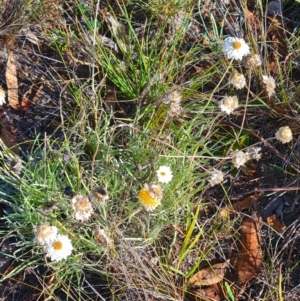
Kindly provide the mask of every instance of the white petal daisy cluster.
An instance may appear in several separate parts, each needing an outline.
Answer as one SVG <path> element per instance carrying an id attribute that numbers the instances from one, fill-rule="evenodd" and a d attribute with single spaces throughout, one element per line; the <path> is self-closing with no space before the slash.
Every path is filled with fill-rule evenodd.
<path id="1" fill-rule="evenodd" d="M 235 167 L 238 168 L 242 166 L 248 161 L 252 159 L 253 160 L 259 160 L 261 157 L 261 152 L 260 154 L 261 148 L 259 147 L 250 147 L 246 152 L 240 151 L 234 152 L 231 157 L 232 157 L 232 161 Z"/>
<path id="2" fill-rule="evenodd" d="M 254 54 L 250 56 L 249 56 L 246 61 L 246 66 L 251 69 L 255 68 L 253 67 L 257 67 L 261 66 L 262 63 L 261 58 L 258 54 Z"/>
<path id="3" fill-rule="evenodd" d="M 172 180 L 173 176 L 170 167 L 166 166 L 160 166 L 158 170 L 156 172 L 158 180 L 161 183 L 168 183 Z"/>
<path id="4" fill-rule="evenodd" d="M 67 258 L 72 253 L 73 247 L 70 239 L 65 235 L 58 234 L 58 229 L 54 226 L 50 226 L 46 224 L 42 224 L 34 227 L 34 232 L 35 236 L 34 241 L 38 243 L 42 246 L 47 258 L 50 257 L 51 261 L 60 261 Z"/>
<path id="5" fill-rule="evenodd" d="M 91 216 L 94 210 L 93 210 L 91 202 L 90 202 L 88 197 L 77 194 L 79 195 L 74 196 L 71 201 L 71 205 L 73 210 L 73 216 L 76 220 L 81 221 L 88 221 Z"/>
<path id="6" fill-rule="evenodd" d="M 248 154 L 249 159 L 256 160 L 257 160 L 261 159 L 261 155 L 260 150 L 261 152 L 261 147 L 250 147 L 246 152 L 247 156 Z"/>
<path id="7" fill-rule="evenodd" d="M 145 211 L 152 211 L 156 209 L 161 203 L 161 201 L 163 198 L 163 191 L 162 186 L 158 183 L 154 182 L 148 183 L 150 184 L 145 183 L 143 187 L 139 190 L 138 195 L 139 200 L 142 207 Z M 158 182 L 165 184 L 169 183 L 172 180 L 173 176 L 171 169 L 167 166 L 160 166 L 158 170 L 156 172 Z"/>
<path id="8" fill-rule="evenodd" d="M 223 51 L 225 55 L 228 59 L 241 60 L 245 56 L 249 55 L 250 54 L 250 50 L 249 46 L 245 41 L 244 39 L 235 37 L 229 37 L 224 40 L 223 47 Z"/>
<path id="9" fill-rule="evenodd" d="M 248 68 L 252 69 L 255 67 L 261 66 L 262 63 L 261 58 L 258 54 L 251 55 L 249 46 L 244 39 L 235 37 L 227 37 L 223 43 L 223 52 L 226 57 L 230 59 L 241 61 L 246 56 L 245 64 Z M 244 75 L 238 72 L 234 72 L 229 79 L 229 84 L 233 86 L 237 89 L 241 89 L 245 87 L 246 83 L 246 79 Z M 262 75 L 262 81 L 264 85 L 266 92 L 270 98 L 275 92 L 276 84 L 274 78 L 271 76 L 266 75 Z M 219 105 L 222 111 L 225 111 L 228 115 L 234 110 L 233 105 L 233 99 L 228 99 L 232 102 L 228 105 L 224 104 L 224 100 L 228 101 L 226 98 L 220 102 Z"/>
<path id="10" fill-rule="evenodd" d="M 163 193 L 161 185 L 153 182 L 154 183 L 148 183 L 150 184 L 145 183 L 143 188 L 141 188 L 138 194 L 138 197 L 141 205 L 145 211 L 152 211 L 156 209 L 161 203 L 161 201 L 163 197 Z"/>
<path id="11" fill-rule="evenodd" d="M 163 98 L 164 103 L 169 104 L 168 116 L 173 117 L 177 117 L 182 113 L 183 109 L 180 104 L 181 104 L 182 96 L 177 90 L 175 90 L 167 94 L 167 96 Z"/>
<path id="12" fill-rule="evenodd" d="M 215 169 L 210 173 L 210 179 L 208 181 L 212 187 L 222 182 L 223 182 L 224 178 L 224 173 L 222 171 Z"/>
<path id="13" fill-rule="evenodd" d="M 104 230 L 99 227 L 98 226 L 95 230 L 95 238 L 96 242 L 100 243 L 109 247 L 110 246 L 112 246 L 112 242 L 110 238 L 107 235 L 105 231 L 106 230 Z"/>
<path id="14" fill-rule="evenodd" d="M 33 230 L 35 235 L 34 242 L 38 243 L 41 245 L 42 245 L 49 241 L 53 239 L 57 236 L 58 231 L 57 227 L 53 226 L 50 226 L 46 224 L 42 224 L 38 226 L 34 226 Z"/>
<path id="15" fill-rule="evenodd" d="M 57 262 L 67 258 L 67 257 L 71 255 L 73 248 L 71 241 L 68 237 L 67 235 L 62 235 L 58 234 L 54 239 L 44 244 L 44 250 L 46 254 L 46 257 L 50 257 L 51 261 L 55 261 Z"/>
<path id="16" fill-rule="evenodd" d="M 276 139 L 283 143 L 289 143 L 293 138 L 292 132 L 289 126 L 283 126 L 278 129 L 275 134 Z"/>
<path id="17" fill-rule="evenodd" d="M 263 82 L 265 85 L 265 87 L 269 97 L 273 95 L 274 94 L 275 94 L 276 83 L 275 82 L 274 78 L 271 76 L 263 75 L 262 78 L 263 78 Z"/>
<path id="18" fill-rule="evenodd" d="M 233 152 L 232 161 L 233 163 L 236 168 L 238 168 L 242 166 L 250 159 L 247 153 L 246 153 L 242 151 L 238 151 L 234 153 Z"/>
<path id="19" fill-rule="evenodd" d="M 245 87 L 246 83 L 246 79 L 244 75 L 238 72 L 233 72 L 235 73 L 232 73 L 229 80 L 229 84 L 233 86 L 237 89 L 243 89 Z"/>
<path id="20" fill-rule="evenodd" d="M 238 100 L 237 96 L 226 96 L 220 101 L 219 102 L 219 106 L 222 112 L 226 112 L 227 114 L 231 114 L 238 106 Z"/>

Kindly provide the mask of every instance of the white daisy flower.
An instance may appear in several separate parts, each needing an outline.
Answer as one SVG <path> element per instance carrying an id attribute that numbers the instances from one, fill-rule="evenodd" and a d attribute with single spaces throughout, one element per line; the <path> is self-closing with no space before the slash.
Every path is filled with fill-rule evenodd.
<path id="1" fill-rule="evenodd" d="M 13 158 L 9 160 L 8 164 L 10 169 L 11 170 L 17 174 L 19 175 L 21 173 L 22 167 L 22 161 L 20 157 L 17 156 L 13 157 Z"/>
<path id="2" fill-rule="evenodd" d="M 242 151 L 238 151 L 234 153 L 232 157 L 232 161 L 235 167 L 238 168 L 243 165 L 250 159 L 247 153 L 245 153 Z"/>
<path id="3" fill-rule="evenodd" d="M 168 93 L 163 99 L 163 100 L 165 104 L 169 104 L 168 116 L 172 117 L 171 118 L 180 116 L 181 112 L 182 114 L 183 109 L 180 104 L 182 99 L 182 95 L 176 90 L 173 91 Z"/>
<path id="4" fill-rule="evenodd" d="M 4 105 L 6 102 L 5 98 L 6 94 L 3 88 L 0 86 L 0 106 Z"/>
<path id="5" fill-rule="evenodd" d="M 171 102 L 169 108 L 168 112 L 168 116 L 172 117 L 171 118 L 175 117 L 179 117 L 183 111 L 183 109 L 179 104 L 174 102 L 175 103 Z"/>
<path id="6" fill-rule="evenodd" d="M 71 255 L 73 248 L 71 241 L 68 237 L 67 235 L 57 235 L 56 238 L 50 241 L 44 245 L 44 250 L 46 254 L 46 257 L 50 257 L 51 261 L 62 261 L 60 260 L 65 259 L 70 255 Z"/>
<path id="7" fill-rule="evenodd" d="M 236 60 L 242 60 L 243 57 L 248 55 L 249 53 L 250 55 L 250 50 L 249 46 L 245 41 L 244 39 L 235 37 L 229 37 L 225 39 L 223 45 L 223 51 L 227 58 L 230 59 L 232 58 Z"/>
<path id="8" fill-rule="evenodd" d="M 107 235 L 104 229 L 102 229 L 98 226 L 95 231 L 95 236 L 96 242 L 100 243 L 107 246 L 112 246 L 112 242 L 110 238 Z"/>
<path id="9" fill-rule="evenodd" d="M 160 166 L 156 173 L 157 173 L 158 181 L 162 183 L 169 183 L 172 179 L 173 177 L 171 169 L 167 166 Z"/>
<path id="10" fill-rule="evenodd" d="M 58 231 L 57 227 L 53 226 L 50 226 L 46 224 L 41 224 L 43 225 L 36 226 L 35 225 L 33 230 L 35 235 L 34 241 L 42 245 L 54 239 L 57 235 Z"/>
<path id="11" fill-rule="evenodd" d="M 287 126 L 283 126 L 282 128 L 281 126 L 275 134 L 276 139 L 282 142 L 282 143 L 286 143 L 290 142 L 293 138 L 291 129 Z"/>
<path id="12" fill-rule="evenodd" d="M 261 148 L 262 147 L 251 147 L 250 149 L 246 151 L 246 153 L 249 158 L 249 159 L 253 159 L 258 160 L 261 158 L 261 152 L 260 154 Z"/>
<path id="13" fill-rule="evenodd" d="M 152 211 L 156 209 L 161 203 L 161 201 L 163 197 L 162 188 L 160 184 L 152 183 L 148 183 L 150 184 L 144 184 L 144 187 L 139 190 L 138 197 L 140 202 L 145 211 Z"/>
<path id="14" fill-rule="evenodd" d="M 222 171 L 214 169 L 210 174 L 211 176 L 209 180 L 207 181 L 209 182 L 211 186 L 214 186 L 222 182 L 223 182 L 224 178 L 224 173 Z"/>
<path id="15" fill-rule="evenodd" d="M 80 195 L 76 195 L 76 196 L 72 198 L 71 203 L 73 211 L 73 217 L 77 220 L 81 221 L 85 221 L 89 219 L 91 216 L 93 212 L 93 209 L 91 203 L 87 197 Z"/>
<path id="16" fill-rule="evenodd" d="M 229 84 L 233 86 L 237 89 L 241 89 L 245 87 L 246 83 L 246 79 L 244 75 L 238 72 L 233 72 L 235 73 L 231 74 L 229 81 Z"/>
<path id="17" fill-rule="evenodd" d="M 252 68 L 256 67 L 261 66 L 262 63 L 261 58 L 258 54 L 254 54 L 250 56 L 249 56 L 246 61 L 246 64 L 248 68 Z"/>
<path id="18" fill-rule="evenodd" d="M 169 92 L 163 99 L 164 103 L 168 104 L 171 103 L 175 103 L 180 104 L 182 99 L 182 97 L 181 93 L 180 93 L 176 90 Z"/>
<path id="19" fill-rule="evenodd" d="M 263 75 L 262 78 L 263 78 L 263 82 L 265 85 L 265 87 L 269 97 L 274 94 L 275 94 L 276 83 L 275 82 L 274 78 L 271 76 Z"/>
<path id="20" fill-rule="evenodd" d="M 226 112 L 227 114 L 231 114 L 238 106 L 238 100 L 237 96 L 226 96 L 220 101 L 219 102 L 219 106 L 222 112 Z"/>

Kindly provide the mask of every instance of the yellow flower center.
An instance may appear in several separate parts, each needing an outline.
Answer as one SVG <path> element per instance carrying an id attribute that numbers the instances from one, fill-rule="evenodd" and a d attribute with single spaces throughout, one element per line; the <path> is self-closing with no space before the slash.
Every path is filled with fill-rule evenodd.
<path id="1" fill-rule="evenodd" d="M 167 176 L 166 175 L 166 173 L 164 172 L 160 172 L 160 175 L 163 177 Z"/>
<path id="2" fill-rule="evenodd" d="M 53 244 L 53 248 L 56 250 L 61 250 L 63 247 L 63 245 L 61 241 L 55 241 Z"/>
<path id="3" fill-rule="evenodd" d="M 234 41 L 236 42 L 233 42 L 233 48 L 237 50 L 241 48 L 242 47 L 242 43 L 238 41 Z"/>
<path id="4" fill-rule="evenodd" d="M 156 206 L 161 201 L 158 199 L 152 198 L 149 191 L 145 189 L 141 189 L 138 196 L 143 206 Z"/>

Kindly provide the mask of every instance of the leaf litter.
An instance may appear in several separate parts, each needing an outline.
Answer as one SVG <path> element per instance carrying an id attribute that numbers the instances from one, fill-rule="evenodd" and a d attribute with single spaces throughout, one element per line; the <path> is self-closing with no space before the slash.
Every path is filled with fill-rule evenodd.
<path id="1" fill-rule="evenodd" d="M 11 49 L 9 53 L 7 60 L 5 76 L 6 78 L 6 82 L 8 90 L 7 92 L 8 96 L 8 102 L 11 107 L 16 110 L 20 109 L 19 108 L 19 95 L 18 91 L 19 87 L 18 85 L 17 70 L 16 61 L 14 53 Z"/>

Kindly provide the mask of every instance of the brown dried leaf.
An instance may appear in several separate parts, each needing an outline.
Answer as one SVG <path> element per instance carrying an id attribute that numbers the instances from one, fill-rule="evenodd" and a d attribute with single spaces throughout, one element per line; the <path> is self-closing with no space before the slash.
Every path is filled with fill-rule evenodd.
<path id="1" fill-rule="evenodd" d="M 225 217 L 226 217 L 230 214 L 234 214 L 233 213 L 242 211 L 243 209 L 247 209 L 251 207 L 254 203 L 256 203 L 259 197 L 259 194 L 257 193 L 254 194 L 249 196 L 245 199 L 225 208 L 220 211 L 220 216 Z"/>
<path id="2" fill-rule="evenodd" d="M 8 90 L 7 92 L 8 96 L 8 102 L 11 107 L 15 109 L 19 109 L 18 92 L 18 84 L 17 73 L 17 69 L 14 56 L 13 51 L 10 51 L 7 61 L 6 70 L 5 77 L 6 75 L 6 82 Z"/>
<path id="3" fill-rule="evenodd" d="M 247 197 L 247 198 L 232 205 L 232 209 L 238 212 L 243 211 L 241 210 L 246 209 L 250 208 L 253 202 L 257 202 L 257 201 L 259 197 L 258 193 L 253 194 L 255 195 L 251 195 Z"/>
<path id="4" fill-rule="evenodd" d="M 255 221 L 251 218 L 248 217 L 243 220 L 240 232 L 241 236 L 241 247 L 238 254 L 237 265 L 237 270 L 238 274 L 239 284 L 244 285 L 254 277 L 257 273 L 262 261 L 262 250 L 260 244 L 260 242 L 258 226 Z"/>
<path id="5" fill-rule="evenodd" d="M 188 282 L 189 285 L 202 286 L 207 286 L 215 284 L 223 280 L 226 270 L 228 266 L 229 260 L 226 261 L 226 262 L 215 264 L 210 267 L 203 269 L 199 271 L 190 278 Z"/>
<path id="6" fill-rule="evenodd" d="M 220 284 L 214 284 L 210 286 L 205 288 L 193 288 L 188 291 L 197 297 L 196 301 L 197 300 L 205 300 L 216 301 L 220 301 L 224 300 L 224 294 Z"/>
<path id="7" fill-rule="evenodd" d="M 278 232 L 281 233 L 283 233 L 286 227 L 287 226 L 282 225 L 277 219 L 275 214 L 274 214 L 271 216 L 267 217 L 267 221 L 268 225 Z"/>

